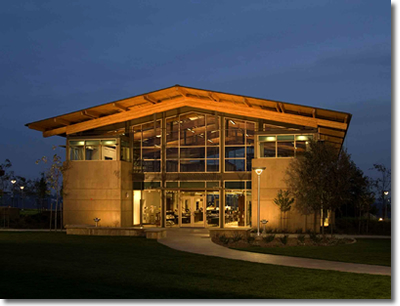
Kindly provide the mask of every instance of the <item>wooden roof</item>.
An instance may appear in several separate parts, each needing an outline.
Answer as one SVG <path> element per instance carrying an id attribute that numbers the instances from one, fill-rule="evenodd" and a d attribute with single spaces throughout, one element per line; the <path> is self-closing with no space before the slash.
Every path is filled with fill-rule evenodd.
<path id="1" fill-rule="evenodd" d="M 26 124 L 29 128 L 43 132 L 44 137 L 59 135 L 68 135 L 112 124 L 131 120 L 181 107 L 192 107 L 198 109 L 215 111 L 223 113 L 267 120 L 275 122 L 281 122 L 320 129 L 320 133 L 328 140 L 333 137 L 333 142 L 342 144 L 344 138 L 351 119 L 351 114 L 347 113 L 318 108 L 259 98 L 175 85 L 167 88 L 92 107 L 78 111 Z"/>

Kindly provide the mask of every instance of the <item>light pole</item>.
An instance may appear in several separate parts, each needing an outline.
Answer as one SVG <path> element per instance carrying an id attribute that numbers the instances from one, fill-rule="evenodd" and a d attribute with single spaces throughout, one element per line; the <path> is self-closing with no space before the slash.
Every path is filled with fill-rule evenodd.
<path id="1" fill-rule="evenodd" d="M 14 186 L 15 188 L 16 180 L 14 179 L 11 180 L 12 186 L 12 197 L 13 195 L 12 203 L 12 207 L 14 207 L 15 191 Z"/>
<path id="2" fill-rule="evenodd" d="M 258 208 L 257 215 L 257 236 L 260 236 L 260 179 L 262 172 L 267 168 L 263 167 L 253 167 L 253 169 L 257 175 L 258 177 L 258 197 L 257 210 Z"/>
<path id="3" fill-rule="evenodd" d="M 385 221 L 387 218 L 387 209 L 388 197 L 389 191 L 385 190 L 383 193 L 384 195 L 384 201 L 385 199 L 384 207 L 385 205 L 384 210 L 385 208 L 384 217 Z"/>
<path id="4" fill-rule="evenodd" d="M 22 205 L 22 209 L 24 209 L 24 205 L 23 194 L 24 186 L 20 186 L 21 194 Z"/>

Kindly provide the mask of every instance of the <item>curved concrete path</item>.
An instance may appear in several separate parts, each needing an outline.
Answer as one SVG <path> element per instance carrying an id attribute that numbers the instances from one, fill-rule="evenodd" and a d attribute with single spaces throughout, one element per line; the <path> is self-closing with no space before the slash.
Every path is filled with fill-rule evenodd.
<path id="1" fill-rule="evenodd" d="M 172 228 L 167 230 L 167 237 L 157 240 L 162 244 L 177 250 L 204 255 L 260 263 L 295 267 L 312 269 L 331 270 L 345 272 L 384 275 L 391 276 L 391 267 L 372 265 L 348 263 L 313 259 L 265 254 L 241 251 L 230 249 L 216 244 L 211 241 L 208 230 L 204 229 L 174 229 Z"/>

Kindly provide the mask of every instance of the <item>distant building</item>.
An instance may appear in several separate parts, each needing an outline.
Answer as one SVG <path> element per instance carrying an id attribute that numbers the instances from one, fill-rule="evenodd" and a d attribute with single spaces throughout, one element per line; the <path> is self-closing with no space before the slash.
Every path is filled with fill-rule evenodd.
<path id="1" fill-rule="evenodd" d="M 27 124 L 29 128 L 43 132 L 44 137 L 59 135 L 65 137 L 68 168 L 64 176 L 64 224 L 93 224 L 94 217 L 101 218 L 101 226 L 117 226 L 128 227 L 138 225 L 184 227 L 234 227 L 257 226 L 257 176 L 251 167 L 267 167 L 261 176 L 261 219 L 269 220 L 268 227 L 280 228 L 280 211 L 273 202 L 278 190 L 286 188 L 283 178 L 290 161 L 306 151 L 310 140 L 322 139 L 341 149 L 351 117 L 347 113 L 250 97 L 175 85 L 171 87 Z M 288 226 L 290 230 L 313 228 L 313 216 L 301 216 L 295 209 L 288 213 Z"/>

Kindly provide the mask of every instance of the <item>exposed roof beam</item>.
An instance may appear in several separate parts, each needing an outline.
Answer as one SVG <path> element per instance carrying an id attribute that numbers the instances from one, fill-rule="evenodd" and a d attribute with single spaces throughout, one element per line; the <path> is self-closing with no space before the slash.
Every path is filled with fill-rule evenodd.
<path id="1" fill-rule="evenodd" d="M 159 102 L 148 95 L 144 95 L 143 97 L 145 101 L 146 100 L 148 102 L 153 103 L 151 104 L 156 104 Z"/>
<path id="2" fill-rule="evenodd" d="M 70 125 L 71 123 L 71 122 L 61 118 L 54 118 L 54 122 L 57 123 L 64 125 Z"/>
<path id="3" fill-rule="evenodd" d="M 126 107 L 124 107 L 122 106 L 117 103 L 113 103 L 113 107 L 117 108 L 119 110 L 123 111 L 127 111 L 130 109 Z"/>
<path id="4" fill-rule="evenodd" d="M 312 117 L 315 118 L 316 118 L 316 109 L 313 109 L 312 112 Z"/>
<path id="5" fill-rule="evenodd" d="M 89 110 L 85 110 L 81 112 L 81 115 L 91 118 L 96 119 L 100 117 L 101 116 L 97 113 Z"/>
<path id="6" fill-rule="evenodd" d="M 177 90 L 179 94 L 181 94 L 184 98 L 187 97 L 187 93 L 185 93 L 182 89 L 182 87 L 181 89 L 178 85 L 176 88 L 176 90 Z"/>
<path id="7" fill-rule="evenodd" d="M 285 110 L 284 107 L 282 103 L 279 103 L 280 108 L 283 114 L 284 112 L 285 114 Z"/>
<path id="8" fill-rule="evenodd" d="M 219 96 L 218 98 L 215 94 L 214 94 L 210 92 L 208 92 L 208 96 L 211 100 L 216 102 L 220 102 Z"/>
<path id="9" fill-rule="evenodd" d="M 278 113 L 280 113 L 281 112 L 279 107 L 277 102 L 275 106 L 275 107 Z"/>
<path id="10" fill-rule="evenodd" d="M 245 96 L 244 98 L 243 96 L 243 100 L 244 104 L 245 104 L 249 107 L 253 107 L 252 106 L 248 101 Z"/>

